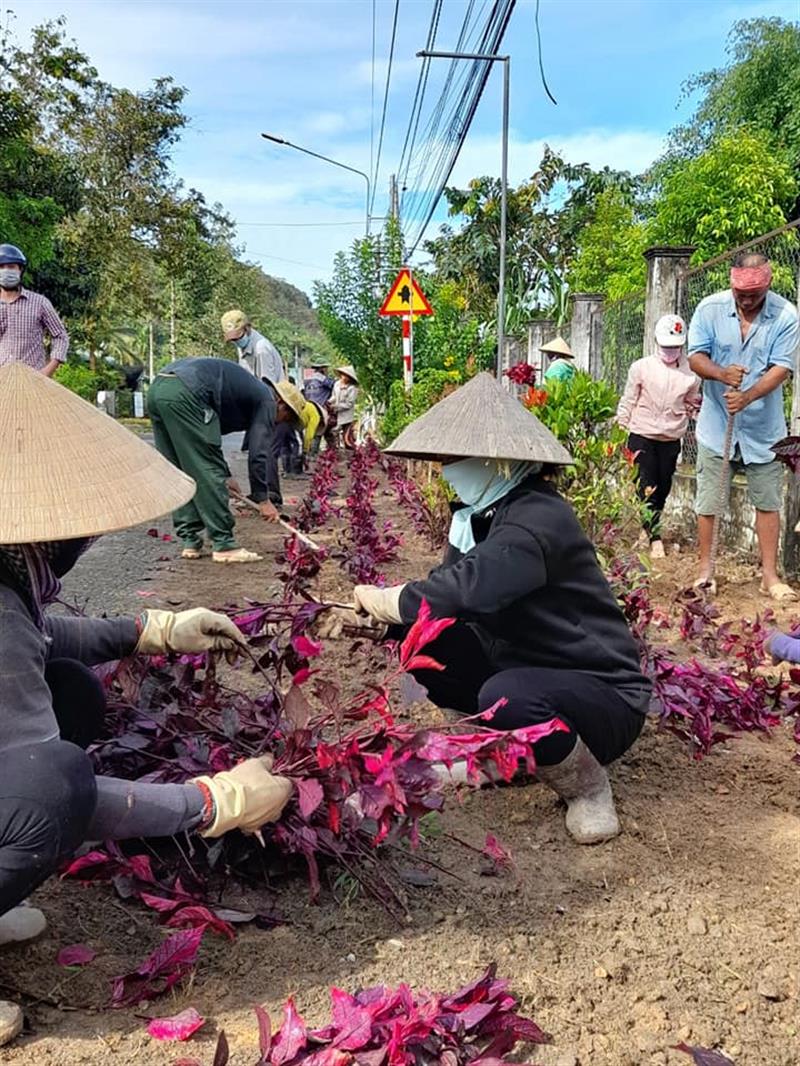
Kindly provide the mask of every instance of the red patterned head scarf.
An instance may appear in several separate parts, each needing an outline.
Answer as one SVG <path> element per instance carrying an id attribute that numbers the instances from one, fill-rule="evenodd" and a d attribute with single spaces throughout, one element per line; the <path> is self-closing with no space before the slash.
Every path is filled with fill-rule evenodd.
<path id="1" fill-rule="evenodd" d="M 772 280 L 772 268 L 769 262 L 755 266 L 732 267 L 730 273 L 730 283 L 732 289 L 742 291 L 761 291 L 766 292 L 770 287 Z"/>

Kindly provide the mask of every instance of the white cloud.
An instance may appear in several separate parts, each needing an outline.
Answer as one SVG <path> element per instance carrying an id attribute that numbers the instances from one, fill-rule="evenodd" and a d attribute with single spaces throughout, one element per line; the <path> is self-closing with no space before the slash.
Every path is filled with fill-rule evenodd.
<path id="1" fill-rule="evenodd" d="M 418 76 L 422 60 L 415 57 L 408 59 L 394 59 L 392 66 L 391 87 Z M 372 61 L 368 59 L 357 62 L 353 69 L 353 79 L 358 84 L 368 86 L 372 81 Z M 388 65 L 388 58 L 376 58 L 375 65 L 375 75 L 376 97 L 382 99 Z"/>
<path id="2" fill-rule="evenodd" d="M 546 144 L 572 164 L 587 163 L 596 169 L 608 166 L 614 169 L 641 172 L 664 150 L 665 136 L 659 132 L 644 130 L 613 130 L 594 128 L 567 134 L 553 133 L 543 137 L 529 140 L 521 139 L 512 133 L 509 140 L 509 181 L 518 183 L 531 175 L 537 168 Z M 500 176 L 500 136 L 480 135 L 468 138 L 463 148 L 451 179 L 451 184 L 463 183 L 478 175 Z"/>

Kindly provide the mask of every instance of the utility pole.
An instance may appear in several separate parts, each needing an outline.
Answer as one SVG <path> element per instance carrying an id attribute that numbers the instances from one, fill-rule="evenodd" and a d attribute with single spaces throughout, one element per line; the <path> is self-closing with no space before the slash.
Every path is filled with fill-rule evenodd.
<path id="1" fill-rule="evenodd" d="M 399 201 L 397 180 L 395 175 L 390 175 L 389 210 L 390 218 L 399 223 Z"/>
<path id="2" fill-rule="evenodd" d="M 499 62 L 503 65 L 502 125 L 501 160 L 501 219 L 499 249 L 497 318 L 497 354 L 496 373 L 498 381 L 502 379 L 505 342 L 505 292 L 506 270 L 508 164 L 509 112 L 510 78 L 510 55 L 423 50 L 416 53 L 418 57 L 429 58 L 446 58 L 456 60 L 484 61 L 492 63 Z"/>

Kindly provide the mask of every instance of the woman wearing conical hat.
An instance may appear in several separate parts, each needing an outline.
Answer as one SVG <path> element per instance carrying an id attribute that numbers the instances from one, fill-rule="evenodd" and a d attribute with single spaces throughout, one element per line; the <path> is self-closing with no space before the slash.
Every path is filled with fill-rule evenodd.
<path id="1" fill-rule="evenodd" d="M 134 435 L 56 383 L 17 363 L 0 368 L 0 497 L 4 503 L 0 512 L 0 946 L 41 934 L 46 922 L 40 911 L 20 905 L 83 841 L 171 835 L 189 830 L 214 838 L 235 827 L 251 832 L 278 817 L 291 791 L 288 780 L 271 775 L 269 759 L 250 759 L 230 771 L 183 784 L 156 784 L 95 777 L 85 749 L 100 733 L 105 704 L 102 687 L 89 666 L 133 654 L 235 652 L 243 636 L 227 617 L 201 608 L 177 613 L 149 609 L 136 618 L 49 617 L 47 608 L 59 594 L 59 580 L 99 535 L 153 519 L 188 501 L 195 492 L 194 482 Z M 0 1040 L 10 1040 L 22 1027 L 22 1013 L 12 1004 L 0 1004 Z"/>
<path id="2" fill-rule="evenodd" d="M 560 335 L 540 347 L 540 351 L 547 357 L 548 365 L 543 376 L 544 381 L 550 383 L 558 381 L 569 381 L 574 377 L 576 370 L 573 354 L 568 344 Z"/>
<path id="3" fill-rule="evenodd" d="M 568 504 L 547 475 L 548 469 L 570 462 L 570 456 L 552 434 L 487 374 L 480 374 L 432 408 L 403 431 L 386 452 L 412 458 L 437 459 L 460 502 L 453 515 L 444 563 L 425 578 L 389 588 L 356 585 L 353 595 L 355 610 L 329 609 L 318 621 L 319 635 L 336 636 L 349 626 L 385 626 L 388 637 L 400 638 L 426 600 L 434 617 L 458 620 L 424 650 L 446 669 L 414 671 L 435 704 L 472 716 L 504 700 L 487 724 L 500 729 L 512 729 L 560 719 L 568 728 L 545 737 L 536 744 L 537 776 L 567 802 L 566 828 L 578 843 L 597 843 L 618 834 L 619 826 L 605 766 L 622 755 L 640 734 L 650 699 L 650 683 L 641 672 L 638 649 L 597 561 L 595 551 Z"/>
<path id="4" fill-rule="evenodd" d="M 359 391 L 357 374 L 352 364 L 335 369 L 338 376 L 331 395 L 331 404 L 337 416 L 337 433 L 341 438 L 344 447 L 351 450 L 355 447 L 355 409 Z"/>

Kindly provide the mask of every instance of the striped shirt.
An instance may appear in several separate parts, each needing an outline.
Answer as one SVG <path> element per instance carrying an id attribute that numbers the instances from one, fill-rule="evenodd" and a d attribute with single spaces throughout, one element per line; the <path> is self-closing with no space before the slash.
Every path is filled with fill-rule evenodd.
<path id="1" fill-rule="evenodd" d="M 12 303 L 0 302 L 0 366 L 17 361 L 38 370 L 43 369 L 51 358 L 65 363 L 70 340 L 64 326 L 49 300 L 41 294 L 21 289 L 19 295 Z M 51 338 L 49 357 L 44 345 L 45 333 Z"/>

